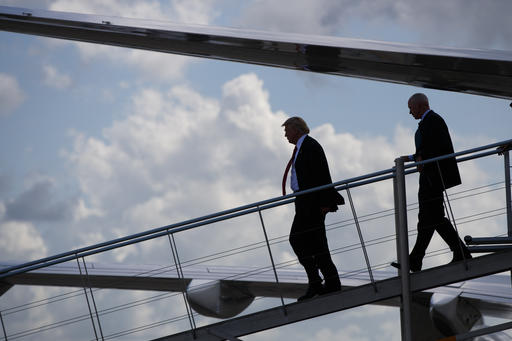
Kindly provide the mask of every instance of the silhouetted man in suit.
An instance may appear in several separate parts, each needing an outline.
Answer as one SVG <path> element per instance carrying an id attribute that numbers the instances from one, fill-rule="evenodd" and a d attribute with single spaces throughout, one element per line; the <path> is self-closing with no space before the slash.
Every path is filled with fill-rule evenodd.
<path id="1" fill-rule="evenodd" d="M 464 258 L 472 258 L 467 248 L 460 239 L 452 225 L 446 217 L 443 202 L 443 194 L 444 190 L 461 184 L 461 179 L 455 158 L 449 158 L 437 162 L 429 163 L 419 167 L 420 172 L 418 197 L 419 205 L 418 221 L 417 228 L 418 232 L 416 242 L 409 258 L 411 272 L 421 271 L 424 255 L 434 233 L 436 230 L 442 238 L 449 246 L 453 254 L 452 262 L 459 261 Z M 454 153 L 452 142 L 447 126 L 443 118 L 430 109 L 428 99 L 423 93 L 415 93 L 408 101 L 409 112 L 415 119 L 420 120 L 415 136 L 416 151 L 414 155 L 400 157 L 405 161 L 420 161 Z"/>
<path id="2" fill-rule="evenodd" d="M 337 270 L 331 258 L 328 246 L 324 221 L 327 213 L 337 211 L 337 205 L 344 204 L 344 198 L 333 188 L 298 196 L 295 200 L 295 214 L 290 233 L 289 241 L 301 264 L 304 268 L 308 277 L 308 288 L 306 293 L 298 299 L 299 301 L 323 294 L 340 290 L 341 286 Z M 292 117 L 283 123 L 286 137 L 290 143 L 296 146 L 289 164 L 291 168 L 291 187 L 294 192 L 301 191 L 332 183 L 327 161 L 321 145 L 314 139 L 308 136 L 309 128 L 301 117 Z M 288 167 L 283 180 L 283 196 L 285 193 L 285 186 Z M 322 279 L 319 274 L 320 270 L 325 282 L 322 286 Z"/>

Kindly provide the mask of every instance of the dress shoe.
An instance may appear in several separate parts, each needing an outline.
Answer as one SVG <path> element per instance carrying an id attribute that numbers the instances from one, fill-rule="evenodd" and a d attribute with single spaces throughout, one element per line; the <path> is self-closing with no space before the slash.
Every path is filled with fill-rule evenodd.
<path id="1" fill-rule="evenodd" d="M 341 286 L 340 282 L 337 282 L 333 283 L 326 283 L 323 287 L 320 292 L 320 295 L 323 295 L 339 291 L 341 291 Z"/>
<path id="2" fill-rule="evenodd" d="M 323 287 L 321 284 L 317 284 L 313 285 L 309 284 L 306 293 L 302 296 L 298 298 L 297 302 L 303 301 L 307 299 L 310 299 L 318 295 L 320 295 L 323 289 Z"/>
<path id="3" fill-rule="evenodd" d="M 452 261 L 449 263 L 453 263 L 461 261 L 465 259 L 471 259 L 473 258 L 471 254 L 469 252 L 464 254 L 464 258 L 461 254 L 454 254 Z"/>
<path id="4" fill-rule="evenodd" d="M 395 262 L 391 262 L 390 264 L 391 266 L 396 268 L 397 269 L 401 269 L 401 265 L 399 263 Z"/>
<path id="5" fill-rule="evenodd" d="M 401 264 L 397 262 L 392 262 L 389 264 L 397 269 L 401 269 Z M 418 272 L 421 271 L 421 268 L 415 268 L 411 267 L 410 270 L 410 271 L 414 273 L 414 272 Z"/>

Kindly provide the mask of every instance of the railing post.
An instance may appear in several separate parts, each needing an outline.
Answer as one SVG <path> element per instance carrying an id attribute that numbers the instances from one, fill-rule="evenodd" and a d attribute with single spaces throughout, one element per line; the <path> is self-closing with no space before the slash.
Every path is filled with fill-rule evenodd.
<path id="1" fill-rule="evenodd" d="M 512 205 L 511 190 L 510 163 L 510 154 L 508 149 L 503 152 L 504 157 L 505 185 L 506 201 L 507 223 L 508 236 L 512 238 Z"/>
<path id="2" fill-rule="evenodd" d="M 508 236 L 512 238 L 512 206 L 511 189 L 510 166 L 510 155 L 509 150 L 503 150 L 504 162 L 504 174 L 505 186 L 506 204 L 507 222 L 507 226 Z M 511 271 L 511 285 L 512 283 L 512 269 Z"/>
<path id="3" fill-rule="evenodd" d="M 2 326 L 3 332 L 5 339 L 5 341 L 7 341 L 8 340 L 6 330 L 3 319 L 1 312 L 0 310 L 0 319 Z"/>
<path id="4" fill-rule="evenodd" d="M 93 292 L 92 287 L 90 280 L 86 263 L 84 257 L 82 257 L 82 259 L 86 276 L 87 281 L 87 285 L 88 285 L 95 312 L 101 339 L 104 340 L 104 338 L 101 325 L 99 316 Z"/>
<path id="5" fill-rule="evenodd" d="M 370 279 L 375 291 L 376 293 L 377 291 L 377 287 L 375 282 L 373 276 L 370 263 L 365 244 L 363 236 L 360 227 L 359 222 L 353 202 L 352 197 L 350 191 L 350 190 L 347 186 L 346 192 L 347 190 L 347 194 L 351 208 L 355 223 L 358 233 L 363 252 L 365 259 Z"/>
<path id="6" fill-rule="evenodd" d="M 96 340 L 98 340 L 98 336 L 95 324 L 91 307 L 86 288 L 86 283 L 83 277 L 83 275 L 80 264 L 78 254 L 75 254 L 76 259 L 80 275 L 82 279 L 82 282 L 84 293 L 88 307 L 91 321 L 95 336 Z"/>
<path id="7" fill-rule="evenodd" d="M 276 284 L 278 287 L 284 315 L 285 315 L 286 317 L 287 313 L 286 307 L 284 303 L 284 299 L 282 293 L 279 283 L 278 277 L 275 265 L 270 246 L 266 230 L 262 216 L 260 207 L 258 205 L 258 211 L 260 219 L 266 242 L 273 270 L 275 276 Z"/>
<path id="8" fill-rule="evenodd" d="M 172 233 L 167 230 L 167 234 L 171 249 L 173 258 L 175 265 L 176 271 L 179 279 L 184 279 L 184 277 L 181 265 L 179 258 L 178 252 L 173 233 Z M 193 340 L 197 338 L 196 331 L 196 326 L 194 317 L 192 309 L 189 305 L 188 300 L 188 295 L 187 288 L 183 280 L 183 289 L 182 293 L 189 321 L 191 328 Z"/>
<path id="9" fill-rule="evenodd" d="M 397 220 L 396 231 L 398 239 L 397 246 L 398 244 L 397 256 L 398 260 L 401 265 L 400 271 L 401 283 L 401 308 L 400 306 L 402 341 L 412 341 L 411 318 L 411 293 L 410 288 L 409 265 L 408 235 L 406 191 L 405 180 L 404 161 L 400 158 L 396 158 L 395 163 L 394 191 L 395 197 L 395 212 Z"/>

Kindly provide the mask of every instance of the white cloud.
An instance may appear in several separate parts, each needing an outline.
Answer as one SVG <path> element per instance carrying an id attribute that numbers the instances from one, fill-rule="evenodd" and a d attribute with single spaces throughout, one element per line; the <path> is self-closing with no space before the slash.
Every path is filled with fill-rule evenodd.
<path id="1" fill-rule="evenodd" d="M 197 61 L 197 59 L 188 57 L 163 53 L 133 49 L 86 43 L 75 43 L 81 54 L 85 62 L 97 62 L 101 58 L 105 58 L 114 65 L 126 65 L 140 71 L 141 78 L 168 82 L 183 78 L 184 73 L 189 65 Z"/>
<path id="2" fill-rule="evenodd" d="M 3 202 L 0 202 L 0 221 L 3 220 L 6 210 L 5 206 Z"/>
<path id="3" fill-rule="evenodd" d="M 26 96 L 24 92 L 20 87 L 18 82 L 16 78 L 10 75 L 4 73 L 0 73 L 0 103 L 3 103 L 0 107 L 0 117 L 9 115 L 17 109 L 24 101 Z"/>
<path id="4" fill-rule="evenodd" d="M 72 213 L 75 200 L 67 198 L 65 199 L 59 199 L 56 194 L 55 180 L 37 176 L 28 181 L 32 182 L 25 191 L 21 193 L 15 198 L 5 202 L 5 215 L 7 220 L 22 221 L 63 221 L 70 217 Z"/>
<path id="5" fill-rule="evenodd" d="M 74 133 L 75 147 L 65 154 L 73 165 L 84 196 L 76 213 L 81 219 L 80 223 L 86 226 L 87 221 L 102 214 L 102 226 L 107 220 L 111 222 L 112 232 L 106 232 L 105 239 L 114 238 L 113 231 L 120 231 L 118 235 L 125 235 L 151 227 L 160 226 L 207 213 L 279 195 L 279 183 L 284 161 L 288 156 L 291 148 L 284 138 L 281 126 L 286 117 L 283 112 L 272 113 L 262 82 L 253 73 L 236 78 L 225 85 L 223 99 L 217 100 L 205 97 L 187 87 L 177 85 L 166 92 L 149 89 L 143 90 L 134 98 L 130 115 L 126 119 L 114 122 L 111 127 L 105 129 L 102 138 L 89 137 L 78 133 Z M 261 234 L 259 228 L 251 233 Z M 238 239 L 236 234 L 229 238 Z"/>
<path id="6" fill-rule="evenodd" d="M 86 206 L 86 205 L 83 199 L 79 199 L 74 210 L 74 214 L 73 215 L 75 220 L 78 221 L 93 216 L 101 217 L 105 215 L 105 212 L 104 212 L 99 209 L 92 209 Z"/>
<path id="7" fill-rule="evenodd" d="M 176 0 L 166 4 L 156 1 L 121 1 L 117 0 L 103 1 L 95 0 L 86 2 L 75 0 L 59 0 L 50 5 L 51 10 L 64 11 L 111 16 L 118 16 L 128 18 L 135 18 L 199 24 L 207 24 L 219 14 L 213 9 L 213 1 L 188 1 Z M 105 58 L 115 65 L 122 63 L 141 71 L 143 78 L 155 79 L 166 82 L 182 78 L 185 71 L 190 64 L 197 60 L 189 57 L 132 49 L 128 49 L 110 46 L 85 43 L 75 43 L 85 61 L 90 62 L 100 58 Z"/>
<path id="8" fill-rule="evenodd" d="M 152 0 L 148 1 L 132 0 L 93 0 L 85 2 L 78 0 L 55 0 L 49 7 L 51 10 L 110 16 L 156 20 L 165 20 L 188 23 L 201 24 L 207 24 L 214 18 L 219 15 L 218 11 L 213 10 L 214 0 L 173 0 L 166 2 Z"/>
<path id="9" fill-rule="evenodd" d="M 32 326 L 45 326 L 59 321 L 56 315 L 68 313 L 67 317 L 69 317 L 69 306 L 61 305 L 57 308 L 54 306 L 47 306 L 40 303 L 46 301 L 48 297 L 57 296 L 64 294 L 70 289 L 64 288 L 36 286 L 15 286 L 8 291 L 2 296 L 3 304 L 3 309 L 2 314 L 7 331 L 25 331 L 30 330 Z M 38 339 L 62 339 L 62 330 L 50 331 L 51 337 L 48 333 L 42 334 L 36 334 Z M 24 309 L 12 304 L 12 302 L 23 302 Z M 27 309 L 28 306 L 33 309 Z"/>
<path id="10" fill-rule="evenodd" d="M 373 318 L 384 317 L 389 314 L 390 310 L 395 312 L 395 308 L 391 308 L 387 306 L 371 305 L 362 306 L 357 308 L 358 309 L 353 309 L 346 311 L 346 317 L 355 318 Z M 400 313 L 396 310 L 397 314 Z"/>
<path id="11" fill-rule="evenodd" d="M 215 1 L 211 0 L 175 0 L 171 2 L 172 11 L 171 9 L 170 13 L 175 13 L 171 19 L 171 20 L 175 20 L 180 22 L 206 25 L 210 23 L 213 19 L 219 15 L 219 11 L 213 9 Z"/>
<path id="12" fill-rule="evenodd" d="M 12 221 L 10 222 L 0 222 L 0 259 L 7 261 L 14 261 L 17 263 L 27 260 L 31 260 L 41 258 L 47 255 L 47 248 L 44 241 L 39 233 L 31 223 L 18 222 Z"/>
<path id="13" fill-rule="evenodd" d="M 367 330 L 363 329 L 358 325 L 350 324 L 338 330 L 329 328 L 329 329 L 326 328 L 322 329 L 315 333 L 313 339 L 318 340 L 346 340 L 363 341 L 367 341 L 370 339 L 364 334 L 367 334 Z"/>
<path id="14" fill-rule="evenodd" d="M 363 20 L 367 30 L 374 23 L 377 27 L 398 25 L 400 29 L 406 29 L 419 35 L 423 43 L 473 47 L 488 47 L 510 49 L 512 24 L 506 15 L 512 10 L 512 3 L 505 1 L 495 1 L 488 3 L 475 0 L 469 1 L 462 0 L 450 1 L 426 1 L 392 0 L 377 1 L 369 0 L 359 1 L 345 0 L 341 1 L 333 0 L 278 2 L 270 0 L 253 1 L 246 7 L 237 24 L 247 27 L 259 29 L 267 29 L 284 32 L 293 32 L 313 34 L 340 35 L 345 36 L 355 22 Z M 357 32 L 358 37 L 368 32 Z M 379 39 L 370 35 L 364 38 Z M 369 33 L 378 36 L 379 32 Z"/>
<path id="15" fill-rule="evenodd" d="M 164 19 L 162 8 L 159 1 L 142 1 L 132 0 L 128 1 L 110 0 L 93 0 L 85 2 L 78 0 L 58 0 L 52 2 L 48 9 L 58 11 L 62 11 L 89 14 L 95 14 L 109 16 L 117 16 L 131 18 L 158 19 Z"/>
<path id="16" fill-rule="evenodd" d="M 0 4 L 4 6 L 23 7 L 30 8 L 34 6 L 34 5 L 38 5 L 37 9 L 38 8 L 43 8 L 51 2 L 51 0 L 36 0 L 38 1 L 30 0 L 0 0 Z"/>
<path id="17" fill-rule="evenodd" d="M 506 19 L 506 13 L 512 11 L 512 3 L 505 1 L 495 1 L 486 4 L 476 0 L 468 1 L 460 0 L 447 2 L 439 1 L 428 2 L 400 0 L 402 1 L 390 1 L 383 6 L 388 9 L 387 13 L 391 19 L 397 20 L 408 27 L 418 30 L 426 40 L 436 43 L 448 43 L 456 45 L 466 45 L 470 47 L 489 47 L 511 49 L 512 23 Z M 367 15 L 375 17 L 376 11 L 384 9 L 372 5 L 370 1 L 364 1 L 368 11 L 375 10 Z"/>
<path id="18" fill-rule="evenodd" d="M 337 2 L 328 0 L 312 1 L 308 1 L 302 0 L 287 4 L 270 0 L 254 1 L 245 9 L 244 14 L 239 20 L 238 24 L 248 27 L 259 29 L 271 30 L 283 32 L 291 32 L 315 34 L 329 34 L 335 31 L 335 26 L 341 21 L 342 15 L 337 19 L 335 13 L 340 15 L 338 8 Z"/>
<path id="19" fill-rule="evenodd" d="M 45 84 L 52 87 L 59 89 L 65 89 L 72 85 L 72 81 L 69 75 L 65 74 L 58 70 L 55 66 L 48 65 L 43 66 L 44 80 Z"/>

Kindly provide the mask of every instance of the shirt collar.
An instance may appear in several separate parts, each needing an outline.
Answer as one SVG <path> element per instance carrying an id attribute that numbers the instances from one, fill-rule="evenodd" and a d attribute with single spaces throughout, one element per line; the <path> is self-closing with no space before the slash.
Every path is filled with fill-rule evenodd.
<path id="1" fill-rule="evenodd" d="M 423 114 L 421 117 L 420 123 L 422 120 L 423 122 L 423 120 L 427 114 L 431 111 L 431 109 L 427 109 Z"/>
<path id="2" fill-rule="evenodd" d="M 299 151 L 302 144 L 304 140 L 307 135 L 308 134 L 305 134 L 301 136 L 298 140 L 296 145 L 297 149 L 297 153 Z"/>

